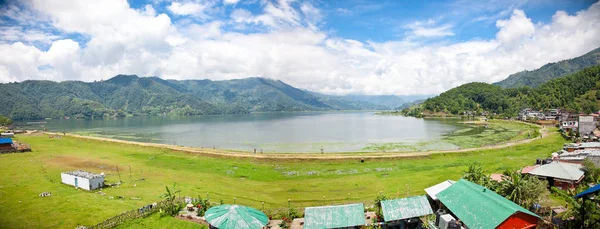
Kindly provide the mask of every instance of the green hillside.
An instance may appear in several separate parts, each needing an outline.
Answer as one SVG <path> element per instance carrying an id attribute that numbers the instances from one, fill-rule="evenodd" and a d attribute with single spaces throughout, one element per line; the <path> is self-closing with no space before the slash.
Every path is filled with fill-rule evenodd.
<path id="1" fill-rule="evenodd" d="M 387 107 L 379 106 L 367 102 L 353 101 L 332 97 L 315 95 L 293 87 L 281 81 L 259 78 L 250 78 L 222 81 L 200 80 L 164 80 L 157 77 L 140 77 L 133 75 L 119 75 L 105 81 L 88 83 L 77 81 L 56 82 L 48 81 L 26 81 L 19 83 L 0 84 L 0 91 L 4 92 L 0 102 L 3 106 L 0 114 L 15 119 L 32 119 L 68 117 L 97 117 L 137 115 L 162 115 L 166 114 L 181 115 L 201 115 L 280 111 L 339 110 L 387 109 Z"/>
<path id="2" fill-rule="evenodd" d="M 600 66 L 594 66 L 582 70 L 576 73 L 563 77 L 553 79 L 543 84 L 536 88 L 525 87 L 515 88 L 503 88 L 499 86 L 483 83 L 470 83 L 459 86 L 427 100 L 417 108 L 406 109 L 405 113 L 411 112 L 413 115 L 422 112 L 441 112 L 451 114 L 461 114 L 466 111 L 487 111 L 502 114 L 513 115 L 517 113 L 520 109 L 528 107 L 536 109 L 565 108 L 572 111 L 580 111 L 588 113 L 597 111 L 600 107 L 598 103 L 600 96 L 597 92 L 600 88 Z"/>
<path id="3" fill-rule="evenodd" d="M 582 56 L 576 58 L 565 60 L 555 63 L 549 63 L 536 70 L 519 72 L 511 75 L 508 78 L 493 84 L 506 88 L 516 88 L 524 86 L 527 86 L 535 88 L 548 81 L 556 78 L 577 72 L 587 67 L 598 65 L 600 65 L 600 47 Z"/>

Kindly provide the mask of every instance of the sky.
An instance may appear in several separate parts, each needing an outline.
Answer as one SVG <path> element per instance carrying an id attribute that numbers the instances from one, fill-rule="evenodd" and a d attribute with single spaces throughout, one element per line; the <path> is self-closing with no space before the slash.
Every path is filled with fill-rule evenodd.
<path id="1" fill-rule="evenodd" d="M 328 94 L 411 95 L 437 94 L 468 82 L 497 82 L 516 72 L 536 69 L 548 63 L 580 56 L 600 46 L 600 2 L 584 0 L 454 0 L 450 1 L 358 0 L 104 0 L 0 0 L 0 83 L 40 80 L 64 81 L 75 80 L 90 82 L 108 79 L 119 74 L 135 74 L 141 76 L 156 76 L 166 79 L 200 79 L 223 80 L 251 77 L 264 77 L 283 81 L 295 87 Z"/>

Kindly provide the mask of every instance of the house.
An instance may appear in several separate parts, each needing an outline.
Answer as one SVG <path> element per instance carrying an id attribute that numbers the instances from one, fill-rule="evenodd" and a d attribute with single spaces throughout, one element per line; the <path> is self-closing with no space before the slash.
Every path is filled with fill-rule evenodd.
<path id="1" fill-rule="evenodd" d="M 447 180 L 440 183 L 430 187 L 424 189 L 427 194 L 428 198 L 432 201 L 431 202 L 435 203 L 436 209 L 440 209 L 438 208 L 441 207 L 441 202 L 440 204 L 439 200 L 436 195 L 442 191 L 446 189 L 456 182 L 457 181 Z"/>
<path id="2" fill-rule="evenodd" d="M 61 179 L 63 183 L 80 188 L 87 190 L 93 190 L 104 187 L 104 174 L 96 174 L 80 170 L 74 170 L 76 171 L 65 172 L 61 173 Z"/>
<path id="3" fill-rule="evenodd" d="M 9 152 L 14 151 L 14 148 L 12 139 L 8 138 L 0 138 L 0 153 L 3 152 Z"/>
<path id="4" fill-rule="evenodd" d="M 0 138 L 12 138 L 14 137 L 14 133 L 10 133 L 6 132 L 7 133 L 0 133 Z"/>
<path id="5" fill-rule="evenodd" d="M 357 204 L 338 205 L 330 206 L 309 207 L 305 208 L 304 225 L 303 229 L 312 229 L 335 228 L 358 228 L 366 223 L 364 212 L 364 206 L 361 202 Z"/>
<path id="6" fill-rule="evenodd" d="M 597 128 L 596 121 L 594 120 L 594 116 L 584 116 L 580 115 L 578 121 L 578 129 L 580 136 L 593 136 L 593 131 Z"/>
<path id="7" fill-rule="evenodd" d="M 571 189 L 576 187 L 584 177 L 584 172 L 580 169 L 581 165 L 559 162 L 560 161 L 555 161 L 548 164 L 542 165 L 535 169 L 531 170 L 528 174 L 536 176 L 541 179 L 547 180 L 549 185 L 562 189 Z"/>
<path id="8" fill-rule="evenodd" d="M 433 214 L 433 211 L 428 200 L 426 196 L 414 196 L 416 197 L 400 198 L 401 199 L 386 200 L 381 202 L 382 211 L 384 218 L 384 220 L 388 226 L 393 227 L 407 228 L 408 225 L 412 225 L 408 228 L 419 228 L 422 224 L 419 217 Z"/>
<path id="9" fill-rule="evenodd" d="M 523 229 L 536 228 L 539 216 L 486 188 L 463 179 L 462 179 L 436 195 L 439 199 L 450 212 L 467 227 L 472 229 L 481 228 L 489 229 L 496 228 L 516 228 Z M 446 220 L 440 220 L 440 223 Z"/>
<path id="10" fill-rule="evenodd" d="M 600 142 L 584 142 L 580 143 L 569 143 L 563 145 L 565 146 L 562 148 L 568 152 L 573 152 L 577 150 L 596 149 L 600 150 Z"/>
<path id="11" fill-rule="evenodd" d="M 588 149 L 577 149 L 570 152 L 565 150 L 559 151 L 559 155 L 558 158 L 561 162 L 565 163 L 582 164 L 587 159 L 591 160 L 596 166 L 600 166 L 600 149 L 590 148 Z"/>

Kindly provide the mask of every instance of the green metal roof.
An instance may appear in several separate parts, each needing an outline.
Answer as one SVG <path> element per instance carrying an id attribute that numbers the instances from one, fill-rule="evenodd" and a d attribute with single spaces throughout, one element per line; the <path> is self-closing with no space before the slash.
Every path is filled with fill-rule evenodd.
<path id="1" fill-rule="evenodd" d="M 522 212 L 539 218 L 539 216 L 486 188 L 463 179 L 462 179 L 437 195 L 440 201 L 469 228 L 474 229 L 480 228 L 485 229 L 495 228 L 512 215 L 518 212 Z"/>
<path id="2" fill-rule="evenodd" d="M 426 215 L 433 214 L 433 212 L 429 202 L 426 196 L 418 196 L 414 197 L 403 198 L 399 199 L 387 200 L 381 202 L 383 215 L 386 222 L 411 218 L 418 217 Z"/>
<path id="3" fill-rule="evenodd" d="M 361 225 L 365 225 L 364 207 L 362 203 L 354 204 L 331 206 L 309 207 L 305 208 L 304 229 L 317 229 L 336 228 L 357 226 Z"/>
<path id="4" fill-rule="evenodd" d="M 228 205 L 226 204 L 213 207 L 207 210 L 205 214 L 205 218 L 207 222 L 211 225 L 220 229 L 258 229 L 263 227 L 267 225 L 269 220 L 267 216 L 262 212 L 256 209 L 249 207 L 238 205 Z"/>

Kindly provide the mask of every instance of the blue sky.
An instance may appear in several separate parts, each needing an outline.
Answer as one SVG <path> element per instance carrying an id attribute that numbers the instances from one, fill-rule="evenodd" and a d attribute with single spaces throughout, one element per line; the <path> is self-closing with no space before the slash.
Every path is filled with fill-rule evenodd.
<path id="1" fill-rule="evenodd" d="M 535 69 L 547 63 L 578 56 L 600 46 L 600 2 L 585 0 L 495 0 L 491 1 L 457 0 L 448 1 L 352 0 L 341 1 L 307 0 L 117 0 L 92 1 L 64 0 L 0 0 L 0 52 L 5 53 L 0 59 L 0 83 L 32 79 L 93 81 L 107 79 L 117 74 L 133 74 L 174 79 L 203 79 L 222 80 L 257 76 L 278 79 L 301 88 L 331 94 L 436 94 L 467 82 L 496 82 L 515 72 Z"/>

